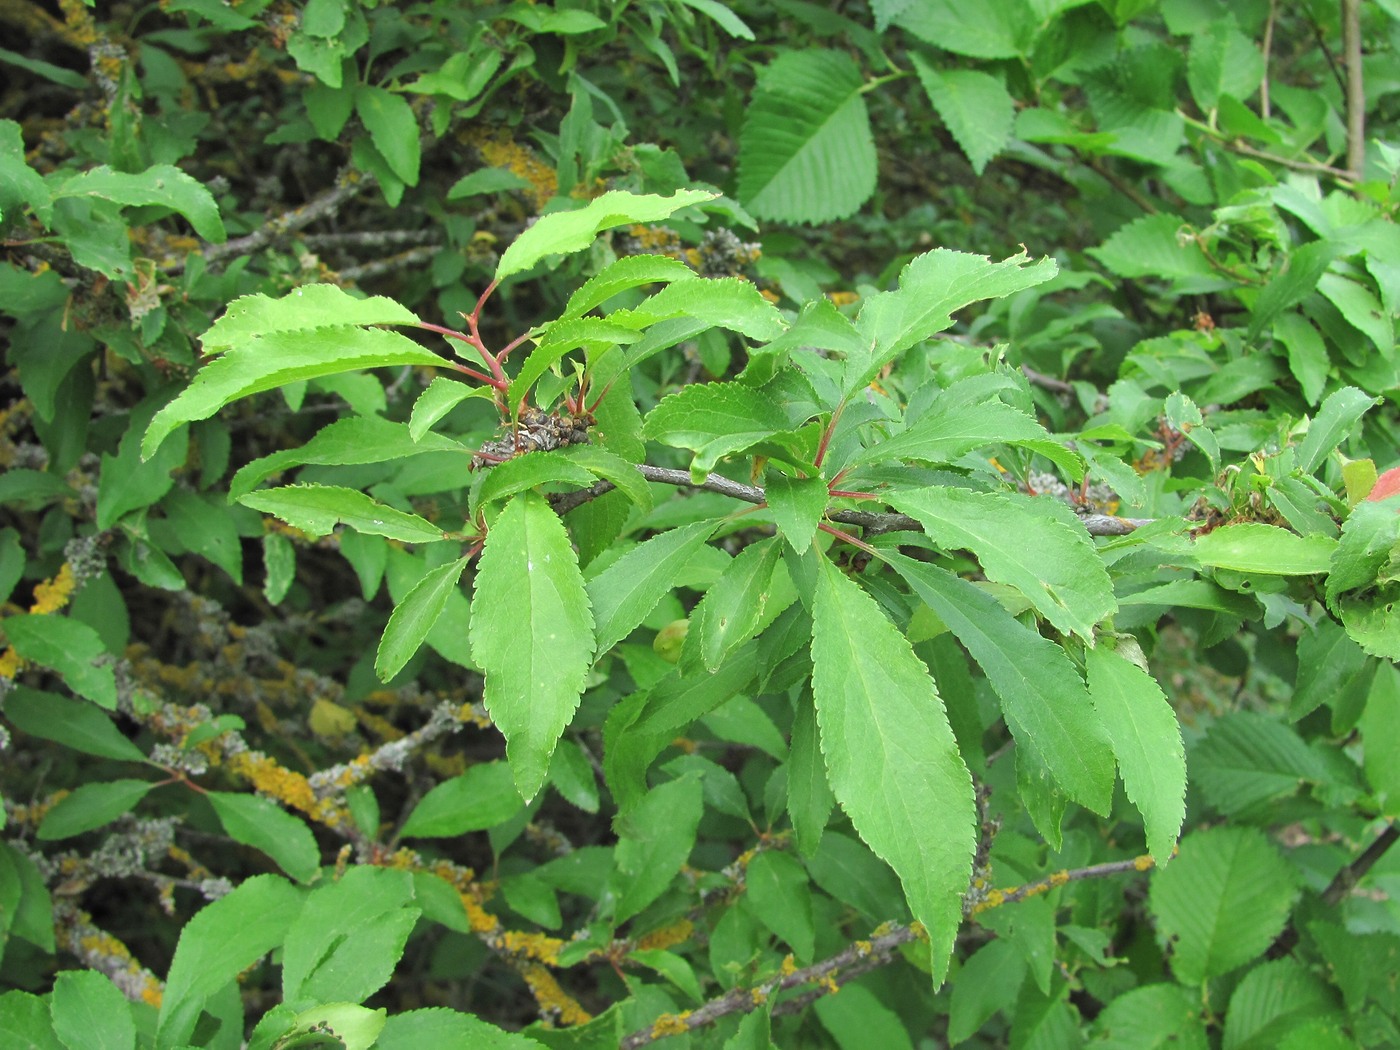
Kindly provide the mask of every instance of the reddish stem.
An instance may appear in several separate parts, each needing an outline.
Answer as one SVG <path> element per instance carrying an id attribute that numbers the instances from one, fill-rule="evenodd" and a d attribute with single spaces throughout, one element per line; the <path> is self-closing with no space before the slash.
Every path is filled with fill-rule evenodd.
<path id="1" fill-rule="evenodd" d="M 820 440 L 818 450 L 813 464 L 820 469 L 836 425 L 844 410 L 847 401 L 843 398 L 834 411 L 831 419 L 824 431 Z"/>
<path id="2" fill-rule="evenodd" d="M 417 327 L 442 335 L 446 338 L 464 342 L 474 347 L 490 370 L 494 378 L 486 381 L 498 389 L 506 389 L 508 382 L 498 362 L 488 351 L 477 334 L 474 321 L 469 316 L 468 320 L 472 328 L 471 334 L 425 322 L 418 322 Z"/>
<path id="3" fill-rule="evenodd" d="M 829 489 L 829 496 L 836 498 L 848 498 L 862 500 L 870 500 L 878 498 L 875 494 L 853 491 Z"/>
<path id="4" fill-rule="evenodd" d="M 818 523 L 818 529 L 854 546 L 875 557 L 879 556 L 878 550 L 872 546 L 848 533 L 824 523 Z"/>

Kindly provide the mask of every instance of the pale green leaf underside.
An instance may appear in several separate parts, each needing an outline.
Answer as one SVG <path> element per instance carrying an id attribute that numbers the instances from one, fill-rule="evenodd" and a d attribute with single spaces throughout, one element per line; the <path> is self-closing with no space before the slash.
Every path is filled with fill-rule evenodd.
<path id="1" fill-rule="evenodd" d="M 230 402 L 295 381 L 313 379 L 366 368 L 402 365 L 436 367 L 444 364 L 444 360 L 403 335 L 380 329 L 337 327 L 304 332 L 275 333 L 231 350 L 203 366 L 187 389 L 156 413 L 142 440 L 142 459 L 148 459 L 170 433 L 182 424 L 208 418 Z"/>
<path id="2" fill-rule="evenodd" d="M 863 81 L 859 68 L 847 54 L 824 50 L 786 51 L 763 73 L 742 127 L 739 158 L 739 197 L 760 218 L 786 222 L 821 223 L 853 214 L 875 189 L 877 163 L 867 110 L 861 92 Z"/>
<path id="3" fill-rule="evenodd" d="M 989 579 L 1014 586 L 1026 596 L 1038 613 L 1061 631 L 1073 633 L 1092 643 L 1093 626 L 1116 609 L 1111 581 L 1085 530 L 1068 508 L 1055 499 L 937 487 L 931 487 L 891 496 L 891 505 L 919 520 L 930 537 L 945 550 L 967 549 L 976 555 Z"/>
<path id="4" fill-rule="evenodd" d="M 1280 527 L 1259 523 L 1242 523 L 1219 527 L 1194 542 L 1193 552 L 1198 562 L 1204 566 L 1273 575 L 1302 575 L 1327 572 L 1338 541 L 1325 535 L 1316 534 L 1303 537 Z"/>
<path id="5" fill-rule="evenodd" d="M 887 620 L 873 599 L 823 557 L 814 602 L 813 687 L 821 739 L 833 792 L 861 836 L 898 874 L 912 911 L 929 932 L 935 985 L 941 983 L 961 918 L 961 899 L 967 888 L 977 833 L 973 787 L 932 679 L 902 634 Z"/>
<path id="6" fill-rule="evenodd" d="M 659 221 L 686 207 L 712 200 L 718 195 L 710 191 L 678 190 L 668 198 L 653 194 L 639 195 L 613 189 L 596 198 L 583 208 L 574 211 L 553 213 L 542 217 L 520 235 L 501 256 L 495 275 L 497 281 L 528 269 L 548 255 L 573 253 L 589 247 L 600 232 L 618 226 Z"/>
<path id="7" fill-rule="evenodd" d="M 528 491 L 511 498 L 490 530 L 476 576 L 470 637 L 473 657 L 485 673 L 484 701 L 491 717 L 506 739 L 508 756 L 521 796 L 530 800 L 544 783 L 553 749 L 577 707 L 594 648 L 593 618 L 576 557 L 563 524 L 541 495 Z"/>

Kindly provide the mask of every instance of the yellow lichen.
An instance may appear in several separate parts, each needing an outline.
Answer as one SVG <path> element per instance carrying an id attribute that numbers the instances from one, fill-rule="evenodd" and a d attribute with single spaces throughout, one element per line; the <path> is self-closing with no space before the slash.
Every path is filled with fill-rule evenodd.
<path id="1" fill-rule="evenodd" d="M 70 564 L 65 562 L 55 576 L 36 585 L 34 589 L 34 601 L 29 610 L 31 614 L 46 614 L 55 612 L 65 607 L 77 587 L 77 581 Z"/>
<path id="2" fill-rule="evenodd" d="M 661 1014 L 652 1025 L 651 1034 L 656 1039 L 670 1036 L 684 1034 L 690 1030 L 688 1019 L 690 1015 L 689 1010 L 678 1014 Z"/>
<path id="3" fill-rule="evenodd" d="M 683 919 L 677 922 L 652 931 L 637 940 L 636 945 L 638 949 L 647 950 L 665 949 L 687 940 L 693 935 L 694 923 L 687 919 Z"/>
<path id="4" fill-rule="evenodd" d="M 544 966 L 531 962 L 522 966 L 521 973 L 545 1016 L 556 1016 L 560 1022 L 569 1025 L 580 1025 L 592 1020 L 592 1016 L 564 991 L 553 976 Z"/>
<path id="5" fill-rule="evenodd" d="M 565 944 L 563 940 L 546 936 L 542 934 L 516 931 L 506 931 L 500 939 L 504 950 L 550 965 L 557 965 L 559 953 Z"/>

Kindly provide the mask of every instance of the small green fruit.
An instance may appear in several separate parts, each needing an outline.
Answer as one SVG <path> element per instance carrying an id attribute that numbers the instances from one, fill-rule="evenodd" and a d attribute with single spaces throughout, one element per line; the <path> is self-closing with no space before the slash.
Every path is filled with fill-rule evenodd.
<path id="1" fill-rule="evenodd" d="M 653 641 L 653 651 L 664 660 L 674 664 L 678 662 L 689 627 L 689 619 L 678 619 L 668 624 L 657 633 Z"/>

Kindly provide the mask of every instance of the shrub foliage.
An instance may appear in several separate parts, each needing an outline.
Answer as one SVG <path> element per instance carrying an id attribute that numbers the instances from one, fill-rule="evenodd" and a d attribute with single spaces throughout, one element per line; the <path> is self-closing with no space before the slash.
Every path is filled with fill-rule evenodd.
<path id="1" fill-rule="evenodd" d="M 515 2 L 178 0 L 147 4 L 6 3 L 0 129 L 0 309 L 9 404 L 0 416 L 0 796 L 0 1043 L 41 1048 L 808 1046 L 1392 1046 L 1400 1044 L 1400 861 L 1390 853 L 1400 801 L 1400 436 L 1397 4 L 1145 0 Z"/>

